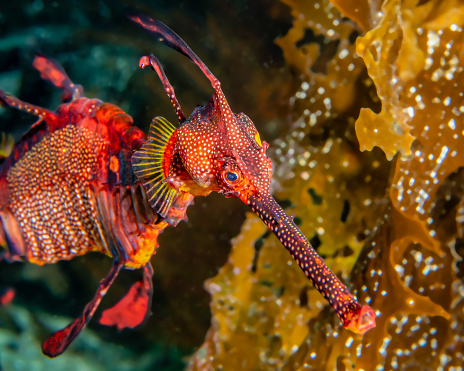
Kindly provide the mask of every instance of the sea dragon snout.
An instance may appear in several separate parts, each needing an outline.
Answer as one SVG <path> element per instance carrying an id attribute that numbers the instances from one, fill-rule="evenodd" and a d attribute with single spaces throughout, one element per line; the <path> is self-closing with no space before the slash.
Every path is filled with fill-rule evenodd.
<path id="1" fill-rule="evenodd" d="M 199 58 L 178 35 L 161 22 L 142 15 L 129 17 L 133 22 L 140 25 L 162 42 L 191 59 L 201 70 L 209 80 L 215 92 L 209 103 L 202 107 L 197 107 L 189 118 L 185 116 L 176 98 L 174 90 L 164 73 L 158 60 L 152 55 L 144 57 L 140 60 L 140 67 L 150 65 L 156 71 L 176 111 L 180 126 L 176 128 L 164 119 L 159 117 L 155 118 L 150 128 L 149 141 L 132 156 L 133 171 L 143 183 L 146 188 L 150 204 L 154 210 L 164 218 L 172 202 L 183 193 L 189 193 L 195 196 L 206 195 L 213 191 L 222 193 L 227 197 L 238 197 L 251 208 L 275 234 L 319 292 L 327 299 L 338 315 L 346 328 L 362 334 L 375 326 L 375 313 L 368 305 L 361 306 L 344 285 L 327 266 L 292 220 L 272 197 L 269 190 L 272 173 L 272 162 L 265 154 L 268 144 L 261 140 L 253 122 L 244 113 L 234 114 L 225 97 L 219 81 Z"/>

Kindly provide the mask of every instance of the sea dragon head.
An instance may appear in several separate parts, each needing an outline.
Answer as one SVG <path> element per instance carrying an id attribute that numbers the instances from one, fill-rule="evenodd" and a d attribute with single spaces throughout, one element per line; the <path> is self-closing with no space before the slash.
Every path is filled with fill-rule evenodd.
<path id="1" fill-rule="evenodd" d="M 178 151 L 183 163 L 192 179 L 198 184 L 223 194 L 227 197 L 237 197 L 249 205 L 253 196 L 260 198 L 270 196 L 269 189 L 272 173 L 272 162 L 266 155 L 266 150 L 269 146 L 266 142 L 262 142 L 253 122 L 244 113 L 234 114 L 230 108 L 218 82 L 215 86 L 216 91 L 208 104 L 204 106 L 196 108 L 191 115 L 178 130 Z"/>
<path id="2" fill-rule="evenodd" d="M 236 114 L 232 111 L 222 90 L 220 82 L 200 59 L 176 33 L 161 22 L 142 15 L 129 17 L 133 22 L 140 25 L 159 40 L 192 60 L 210 81 L 214 91 L 212 98 L 205 106 L 197 107 L 187 119 L 176 98 L 174 90 L 164 73 L 158 60 L 153 55 L 142 57 L 140 61 L 141 68 L 150 65 L 157 73 L 176 111 L 181 126 L 176 128 L 164 119 L 157 117 L 152 121 L 147 143 L 132 156 L 134 174 L 144 183 L 151 206 L 163 217 L 168 216 L 170 206 L 180 192 L 187 192 L 195 196 L 208 194 L 213 191 L 220 192 L 226 196 L 239 198 L 245 203 L 260 217 L 279 239 L 314 285 L 330 303 L 339 316 L 344 326 L 358 333 L 363 333 L 375 326 L 375 314 L 371 308 L 366 305 L 361 306 L 342 283 L 329 269 L 293 221 L 273 198 L 269 190 L 272 174 L 272 162 L 266 155 L 267 143 L 262 141 L 253 122 L 243 113 Z"/>

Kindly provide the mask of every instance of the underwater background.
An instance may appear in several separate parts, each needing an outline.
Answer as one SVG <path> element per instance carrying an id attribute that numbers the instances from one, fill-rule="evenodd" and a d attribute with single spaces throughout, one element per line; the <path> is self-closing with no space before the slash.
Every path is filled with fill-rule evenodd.
<path id="1" fill-rule="evenodd" d="M 0 369 L 7 370 L 358 370 L 462 370 L 464 351 L 464 170 L 463 74 L 464 60 L 464 1 L 454 0 L 413 0 L 151 1 L 35 1 L 3 2 L 0 6 L 0 88 L 30 103 L 53 109 L 60 104 L 60 92 L 42 80 L 31 64 L 36 50 L 59 61 L 75 83 L 83 84 L 85 95 L 119 105 L 146 131 L 153 116 L 161 115 L 175 122 L 175 113 L 154 71 L 138 69 L 138 58 L 153 52 L 161 62 L 186 113 L 207 102 L 213 93 L 208 81 L 192 62 L 156 41 L 126 19 L 126 14 L 143 13 L 164 22 L 180 35 L 218 78 L 234 112 L 246 112 L 270 146 L 268 154 L 275 163 L 273 193 L 326 261 L 360 299 L 377 311 L 377 327 L 360 337 L 344 330 L 335 314 L 264 224 L 239 201 L 216 195 L 195 199 L 195 205 L 188 209 L 189 222 L 166 230 L 159 238 L 160 247 L 152 259 L 154 279 L 153 315 L 142 329 L 119 331 L 101 326 L 95 318 L 64 354 L 53 360 L 42 355 L 40 345 L 47 336 L 77 316 L 93 294 L 98 281 L 109 271 L 111 260 L 95 253 L 49 266 L 0 262 L 0 288 L 11 286 L 17 291 L 13 303 L 0 309 Z M 0 108 L 0 129 L 19 138 L 35 120 L 25 113 Z M 103 301 L 101 311 L 117 301 L 141 272 L 123 271 Z"/>

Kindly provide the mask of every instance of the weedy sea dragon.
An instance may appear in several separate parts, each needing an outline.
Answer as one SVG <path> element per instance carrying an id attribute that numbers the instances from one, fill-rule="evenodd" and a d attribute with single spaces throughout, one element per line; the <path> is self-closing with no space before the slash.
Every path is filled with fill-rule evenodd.
<path id="1" fill-rule="evenodd" d="M 368 305 L 361 306 L 319 256 L 293 221 L 272 197 L 269 190 L 272 173 L 272 162 L 266 155 L 267 143 L 262 141 L 252 121 L 243 113 L 233 113 L 215 76 L 178 35 L 159 21 L 141 15 L 129 17 L 163 43 L 191 59 L 210 81 L 215 93 L 205 106 L 195 108 L 190 117 L 186 117 L 157 58 L 153 55 L 141 57 L 139 65 L 143 68 L 149 65 L 156 71 L 175 109 L 179 123 L 178 128 L 161 117 L 154 118 L 147 136 L 132 124 L 132 118 L 115 105 L 83 97 L 82 86 L 73 84 L 56 61 L 41 55 L 35 57 L 33 65 L 44 78 L 63 90 L 64 103 L 54 112 L 28 104 L 0 91 L 0 100 L 7 105 L 30 113 L 40 118 L 15 145 L 10 155 L 2 161 L 0 172 L 0 236 L 5 247 L 4 258 L 9 261 L 21 260 L 41 265 L 85 254 L 90 251 L 100 251 L 114 260 L 110 273 L 99 283 L 96 293 L 78 318 L 65 328 L 50 336 L 43 344 L 43 352 L 51 357 L 61 354 L 89 322 L 101 300 L 121 269 L 143 269 L 143 278 L 134 284 L 124 298 L 113 307 L 104 311 L 100 322 L 120 328 L 135 327 L 143 323 L 150 311 L 152 292 L 152 268 L 149 261 L 157 246 L 157 236 L 169 225 L 176 226 L 186 215 L 187 208 L 195 196 L 205 196 L 214 191 L 242 200 L 263 220 L 290 253 L 303 271 L 334 309 L 346 328 L 362 334 L 375 325 L 375 314 Z"/>

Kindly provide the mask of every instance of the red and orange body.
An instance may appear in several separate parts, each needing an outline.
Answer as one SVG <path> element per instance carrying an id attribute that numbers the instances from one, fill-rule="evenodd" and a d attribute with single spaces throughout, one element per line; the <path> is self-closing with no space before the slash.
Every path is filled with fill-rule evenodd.
<path id="1" fill-rule="evenodd" d="M 137 206 L 142 200 L 142 194 L 138 196 L 131 172 L 130 155 L 144 142 L 145 136 L 139 129 L 132 126 L 132 118 L 115 106 L 95 99 L 79 98 L 57 108 L 52 126 L 48 124 L 46 115 L 14 148 L 12 153 L 1 166 L 0 173 L 2 185 L 2 203 L 0 210 L 4 239 L 8 242 L 10 259 L 21 259 L 40 265 L 74 257 L 92 251 L 98 251 L 123 261 L 126 266 L 138 268 L 146 264 L 153 253 L 160 227 L 151 222 L 157 218 L 150 211 Z M 142 244 L 150 251 L 142 256 L 140 248 Z"/>
<path id="2" fill-rule="evenodd" d="M 111 284 L 121 268 L 133 269 L 144 268 L 144 281 L 133 285 L 139 292 L 130 291 L 126 300 L 133 303 L 141 299 L 145 311 L 124 321 L 124 313 L 128 314 L 128 308 L 115 307 L 103 316 L 102 322 L 120 327 L 134 327 L 143 322 L 149 313 L 152 292 L 151 281 L 152 270 L 149 262 L 156 249 L 158 236 L 168 224 L 177 222 L 185 217 L 185 211 L 193 197 L 187 194 L 177 199 L 164 219 L 160 218 L 147 202 L 146 190 L 136 179 L 132 171 L 131 155 L 146 142 L 146 135 L 134 125 L 131 117 L 115 105 L 98 100 L 81 97 L 82 88 L 73 84 L 55 61 L 38 54 L 33 63 L 43 77 L 64 90 L 63 96 L 72 100 L 63 104 L 54 112 L 25 103 L 0 91 L 0 100 L 5 104 L 41 117 L 15 145 L 0 165 L 0 240 L 5 249 L 2 257 L 8 261 L 25 261 L 41 265 L 69 259 L 94 251 L 103 253 L 114 259 L 113 269 L 101 283 L 87 311 L 68 333 L 75 336 L 60 341 L 64 348 L 45 346 L 44 351 L 52 357 L 61 353 L 91 318 L 103 295 Z"/>
<path id="3" fill-rule="evenodd" d="M 209 79 L 214 90 L 213 98 L 205 105 L 197 107 L 188 119 L 184 114 L 172 87 L 154 55 L 141 57 L 140 67 L 151 66 L 157 73 L 176 111 L 180 126 L 174 126 L 162 117 L 153 118 L 147 137 L 132 124 L 132 119 L 118 107 L 95 99 L 82 98 L 82 87 L 73 84 L 56 61 L 38 55 L 33 63 L 44 78 L 63 89 L 65 99 L 70 100 L 53 112 L 24 103 L 0 91 L 0 102 L 31 113 L 41 118 L 16 145 L 0 167 L 0 234 L 7 249 L 5 255 L 7 260 L 23 260 L 38 264 L 51 263 L 97 250 L 113 258 L 113 268 L 100 283 L 94 296 L 79 317 L 68 326 L 52 335 L 43 345 L 43 352 L 52 357 L 62 353 L 91 319 L 102 298 L 122 268 L 143 268 L 143 279 L 133 285 L 128 294 L 117 304 L 103 313 L 102 323 L 120 328 L 137 326 L 144 321 L 150 310 L 152 290 L 150 258 L 156 250 L 158 236 L 167 225 L 176 226 L 185 216 L 186 209 L 195 196 L 205 196 L 214 191 L 242 200 L 256 213 L 278 238 L 314 285 L 328 301 L 340 318 L 345 327 L 361 334 L 375 326 L 375 314 L 369 306 L 360 304 L 327 266 L 292 220 L 276 202 L 269 191 L 272 174 L 272 162 L 266 155 L 267 143 L 261 140 L 253 122 L 243 113 L 235 114 L 229 106 L 218 80 L 182 39 L 164 24 L 145 16 L 134 16 L 130 19 L 141 26 L 165 44 L 191 59 Z"/>

